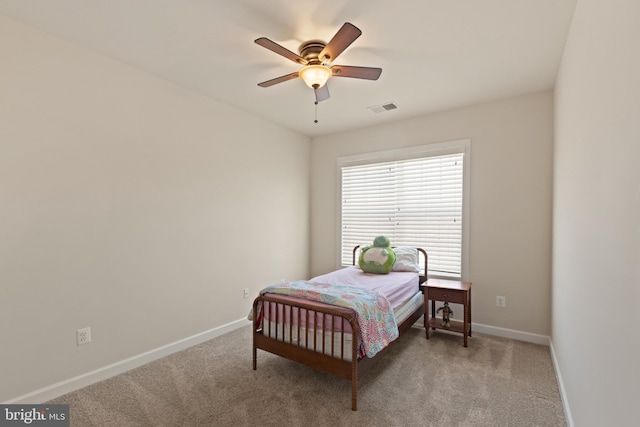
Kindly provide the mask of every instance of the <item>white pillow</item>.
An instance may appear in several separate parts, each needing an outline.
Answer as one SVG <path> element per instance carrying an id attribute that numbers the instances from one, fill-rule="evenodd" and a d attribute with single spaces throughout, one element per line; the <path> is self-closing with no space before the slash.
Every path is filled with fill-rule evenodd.
<path id="1" fill-rule="evenodd" d="M 410 247 L 395 247 L 393 249 L 396 256 L 396 260 L 391 271 L 406 272 L 420 272 L 418 257 L 418 252 L 416 248 Z"/>

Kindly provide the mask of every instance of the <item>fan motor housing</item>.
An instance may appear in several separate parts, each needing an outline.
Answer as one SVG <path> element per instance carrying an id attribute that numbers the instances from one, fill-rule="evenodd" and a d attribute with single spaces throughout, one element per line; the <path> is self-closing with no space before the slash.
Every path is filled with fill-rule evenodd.
<path id="1" fill-rule="evenodd" d="M 326 42 L 319 40 L 310 40 L 301 44 L 298 50 L 301 57 L 308 61 L 310 65 L 319 64 L 321 63 L 318 56 L 326 46 Z"/>

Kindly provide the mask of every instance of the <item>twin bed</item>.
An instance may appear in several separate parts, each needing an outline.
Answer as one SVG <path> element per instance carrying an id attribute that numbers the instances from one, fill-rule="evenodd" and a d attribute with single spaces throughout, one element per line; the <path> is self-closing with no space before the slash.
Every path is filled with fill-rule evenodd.
<path id="1" fill-rule="evenodd" d="M 389 345 L 410 328 L 425 312 L 423 296 L 418 286 L 426 281 L 427 253 L 421 248 L 402 248 L 402 252 L 410 258 L 396 260 L 399 270 L 383 275 L 365 273 L 355 266 L 358 246 L 353 249 L 353 266 L 314 278 L 309 281 L 292 282 L 265 288 L 255 300 L 253 306 L 253 369 L 257 370 L 257 349 L 266 351 L 350 381 L 352 386 L 352 410 L 357 410 L 357 381 L 385 352 Z M 423 263 L 417 263 L 420 256 Z"/>

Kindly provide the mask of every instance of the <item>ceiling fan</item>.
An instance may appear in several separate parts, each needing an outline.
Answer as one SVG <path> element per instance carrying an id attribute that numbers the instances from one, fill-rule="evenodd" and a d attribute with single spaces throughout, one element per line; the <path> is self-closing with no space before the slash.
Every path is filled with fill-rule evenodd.
<path id="1" fill-rule="evenodd" d="M 301 44 L 299 48 L 299 55 L 293 52 L 267 38 L 263 37 L 256 39 L 255 43 L 268 49 L 296 63 L 304 66 L 301 70 L 257 84 L 261 87 L 267 87 L 299 77 L 315 92 L 316 103 L 330 98 L 327 82 L 332 76 L 339 77 L 346 77 L 373 80 L 377 80 L 381 74 L 382 69 L 378 68 L 351 66 L 332 65 L 333 61 L 362 34 L 361 30 L 347 21 L 328 43 L 318 40 L 310 40 Z"/>

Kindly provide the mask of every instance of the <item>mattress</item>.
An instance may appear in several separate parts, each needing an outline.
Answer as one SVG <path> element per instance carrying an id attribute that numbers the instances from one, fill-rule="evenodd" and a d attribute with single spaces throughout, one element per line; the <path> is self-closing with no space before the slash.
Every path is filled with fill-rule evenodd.
<path id="1" fill-rule="evenodd" d="M 414 295 L 419 291 L 419 277 L 418 273 L 412 272 L 392 272 L 384 275 L 367 273 L 355 266 L 351 266 L 330 273 L 312 278 L 311 282 L 348 285 L 367 289 L 379 292 L 386 296 L 391 306 L 394 310 Z"/>

